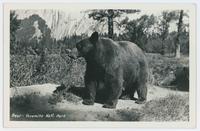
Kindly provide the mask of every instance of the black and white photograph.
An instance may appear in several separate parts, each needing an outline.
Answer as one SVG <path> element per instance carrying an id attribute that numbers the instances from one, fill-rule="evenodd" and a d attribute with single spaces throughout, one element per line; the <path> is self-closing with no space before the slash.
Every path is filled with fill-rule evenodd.
<path id="1" fill-rule="evenodd" d="M 196 88 L 195 83 L 194 55 L 195 41 L 194 22 L 195 7 L 189 4 L 177 7 L 169 4 L 169 6 L 159 5 L 131 6 L 110 4 L 110 6 L 96 5 L 87 7 L 83 5 L 76 6 L 68 4 L 60 6 L 50 6 L 40 5 L 40 8 L 34 5 L 9 6 L 8 4 L 4 8 L 7 21 L 7 35 L 5 35 L 7 41 L 6 45 L 7 51 L 4 52 L 4 61 L 7 61 L 7 75 L 8 79 L 5 87 L 4 94 L 6 97 L 7 113 L 5 117 L 10 122 L 67 122 L 133 122 L 134 124 L 142 122 L 158 122 L 163 124 L 173 122 L 176 128 L 176 122 L 184 123 L 190 127 L 194 125 L 195 117 L 195 92 Z"/>

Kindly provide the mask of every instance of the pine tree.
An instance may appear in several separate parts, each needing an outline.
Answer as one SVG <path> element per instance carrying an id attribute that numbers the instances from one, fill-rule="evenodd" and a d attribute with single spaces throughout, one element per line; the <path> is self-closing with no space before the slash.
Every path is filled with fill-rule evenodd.
<path id="1" fill-rule="evenodd" d="M 105 10 L 90 10 L 88 16 L 89 14 L 89 18 L 93 18 L 95 20 L 99 21 L 100 23 L 102 22 L 106 22 L 107 20 L 108 24 L 108 37 L 112 39 L 113 38 L 114 30 L 114 22 L 118 23 L 117 22 L 113 20 L 117 17 L 121 17 L 120 16 L 125 13 L 128 14 L 133 13 L 140 12 L 140 10 L 129 10 L 113 9 L 107 9 Z"/>

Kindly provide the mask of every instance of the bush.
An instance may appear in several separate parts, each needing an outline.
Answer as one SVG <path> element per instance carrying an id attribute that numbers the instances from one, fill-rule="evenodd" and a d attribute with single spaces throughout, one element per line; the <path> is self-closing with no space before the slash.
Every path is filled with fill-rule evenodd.
<path id="1" fill-rule="evenodd" d="M 165 98 L 162 98 L 158 100 L 152 100 L 146 103 L 142 110 L 143 115 L 142 120 L 143 121 L 189 121 L 189 96 L 174 95 L 170 95 Z"/>
<path id="2" fill-rule="evenodd" d="M 175 80 L 171 83 L 177 86 L 176 87 L 180 90 L 185 91 L 189 91 L 189 67 L 185 66 L 181 66 L 183 67 L 177 67 L 177 70 L 175 72 Z"/>
<path id="3" fill-rule="evenodd" d="M 60 84 L 62 83 L 66 85 L 64 86 L 74 85 L 78 86 L 82 86 L 84 85 L 83 80 L 84 82 L 83 78 L 85 70 L 85 62 L 83 59 L 79 59 L 73 60 L 66 55 L 61 55 L 63 56 L 57 55 L 51 55 L 45 56 L 45 59 L 40 56 L 26 55 L 28 56 L 15 55 L 11 55 L 10 66 L 10 79 L 11 77 L 10 86 L 12 87 L 19 86 L 23 86 L 36 84 L 51 83 Z"/>
<path id="4" fill-rule="evenodd" d="M 10 83 L 11 87 L 19 86 L 23 86 L 37 84 L 52 83 L 59 84 L 63 83 L 67 87 L 75 86 L 76 87 L 84 87 L 84 75 L 86 62 L 82 58 L 74 60 L 66 55 L 44 55 L 40 56 L 34 55 L 29 55 L 25 56 L 19 55 L 11 55 L 10 73 L 11 81 Z M 189 90 L 189 71 L 184 73 L 184 70 L 177 71 L 181 68 L 189 68 L 189 59 L 180 59 L 163 57 L 163 56 L 159 54 L 147 53 L 146 55 L 148 60 L 150 72 L 149 83 L 154 85 L 167 87 L 173 85 L 176 89 L 185 90 Z M 183 81 L 187 83 L 181 84 Z M 176 80 L 176 82 L 172 82 Z"/>
<path id="5" fill-rule="evenodd" d="M 33 92 L 31 93 L 22 95 L 18 95 L 16 94 L 12 97 L 10 99 L 10 110 L 11 114 L 13 112 L 25 112 L 37 110 L 47 110 L 49 107 L 47 100 L 48 100 L 48 96 L 44 96 L 40 95 L 41 94 L 37 92 Z"/>
<path id="6" fill-rule="evenodd" d="M 170 86 L 176 86 L 173 88 L 180 90 L 182 90 L 182 88 L 187 89 L 185 90 L 189 89 L 189 84 L 186 83 L 189 83 L 189 62 L 188 58 L 179 58 L 181 59 L 173 58 L 163 57 L 162 55 L 158 54 L 151 53 L 147 53 L 146 55 L 149 64 L 151 80 L 149 80 L 151 84 L 159 86 L 167 87 Z M 181 86 L 184 86 L 180 83 L 184 81 L 180 81 L 182 80 L 186 81 L 184 82 L 185 86 L 183 87 Z M 181 69 L 186 69 L 184 68 L 188 69 L 188 72 Z M 173 82 L 176 81 L 178 82 Z"/>

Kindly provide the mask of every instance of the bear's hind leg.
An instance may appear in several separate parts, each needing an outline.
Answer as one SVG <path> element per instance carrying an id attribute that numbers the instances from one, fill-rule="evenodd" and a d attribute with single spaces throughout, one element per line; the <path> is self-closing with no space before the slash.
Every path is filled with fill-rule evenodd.
<path id="1" fill-rule="evenodd" d="M 144 84 L 137 85 L 139 86 L 137 88 L 138 100 L 136 100 L 136 103 L 139 104 L 144 104 L 146 102 L 147 98 L 147 87 L 146 83 Z"/>
<path id="2" fill-rule="evenodd" d="M 142 104 L 146 102 L 147 98 L 147 89 L 148 73 L 148 68 L 146 63 L 144 62 L 140 62 L 140 70 L 138 79 L 136 83 L 137 87 L 136 90 L 137 88 L 138 100 L 135 102 L 138 104 Z"/>
<path id="3" fill-rule="evenodd" d="M 130 99 L 135 101 L 138 100 L 135 96 L 136 89 L 135 88 L 131 88 L 129 96 L 130 96 Z"/>

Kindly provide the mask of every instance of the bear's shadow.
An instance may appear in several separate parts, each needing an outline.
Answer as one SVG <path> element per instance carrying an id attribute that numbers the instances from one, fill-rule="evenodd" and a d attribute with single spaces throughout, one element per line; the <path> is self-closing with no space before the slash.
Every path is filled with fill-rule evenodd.
<path id="1" fill-rule="evenodd" d="M 88 92 L 85 87 L 72 87 L 68 89 L 67 92 L 69 92 L 73 94 L 82 98 L 83 99 L 87 99 L 89 95 Z M 102 104 L 107 100 L 108 96 L 108 91 L 104 90 L 106 89 L 100 89 L 102 90 L 98 90 L 96 94 L 95 102 L 97 103 L 101 103 Z"/>
<path id="2" fill-rule="evenodd" d="M 82 98 L 83 99 L 87 99 L 87 96 L 89 96 L 88 92 L 85 87 L 82 87 L 72 86 L 68 88 L 66 88 L 62 83 L 60 87 L 59 85 L 53 93 L 57 93 L 62 91 L 64 90 L 68 93 L 72 93 L 72 94 Z M 100 89 L 95 92 L 97 92 L 96 95 L 95 102 L 97 103 L 104 104 L 106 100 L 107 100 L 109 95 L 109 91 L 105 89 Z M 127 100 L 137 100 L 137 98 L 133 97 L 132 99 L 128 96 L 126 94 L 122 93 L 122 96 L 121 94 L 120 99 Z"/>

